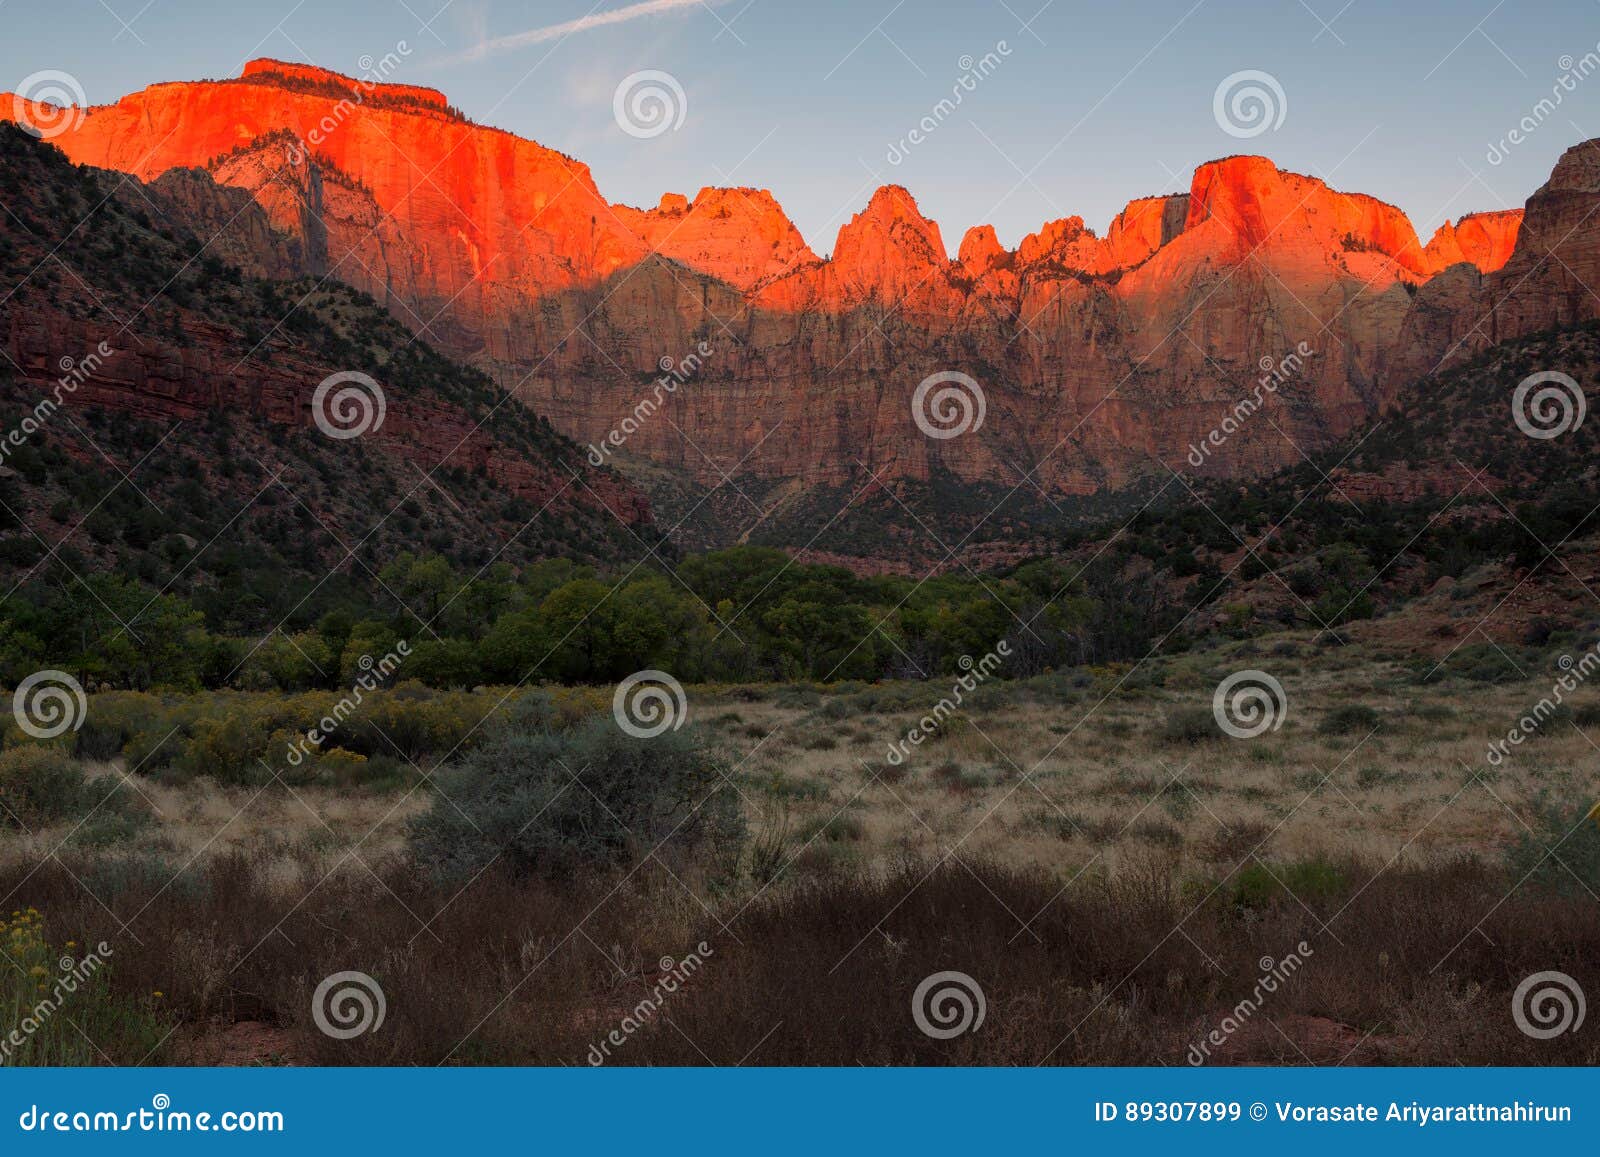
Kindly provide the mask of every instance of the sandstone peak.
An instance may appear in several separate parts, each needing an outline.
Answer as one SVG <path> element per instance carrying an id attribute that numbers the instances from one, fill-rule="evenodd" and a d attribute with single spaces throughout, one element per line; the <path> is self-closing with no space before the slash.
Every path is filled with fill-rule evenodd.
<path id="1" fill-rule="evenodd" d="M 704 187 L 690 203 L 683 194 L 665 193 L 655 210 L 645 211 L 617 205 L 615 214 L 652 251 L 747 291 L 796 268 L 814 263 L 818 260 L 769 190 L 743 187 Z"/>
<path id="2" fill-rule="evenodd" d="M 1098 251 L 1097 240 L 1079 215 L 1046 222 L 1037 232 L 1024 237 L 1018 249 L 1018 260 L 1023 267 L 1052 258 L 1076 268 L 1088 268 L 1082 257 Z"/>
<path id="3" fill-rule="evenodd" d="M 885 219 L 913 218 L 919 220 L 923 219 L 914 196 L 903 186 L 896 184 L 887 184 L 877 188 L 872 195 L 866 208 L 862 213 Z"/>
<path id="4" fill-rule="evenodd" d="M 1463 262 L 1471 263 L 1484 273 L 1494 272 L 1504 266 L 1512 254 L 1524 214 L 1519 209 L 1482 212 L 1465 214 L 1453 222 L 1447 221 L 1436 230 L 1425 251 L 1432 270 L 1438 271 Z"/>
<path id="5" fill-rule="evenodd" d="M 1113 221 L 1107 229 L 1105 244 L 1109 259 L 1115 268 L 1127 268 L 1137 265 L 1178 236 L 1183 230 L 1188 214 L 1190 195 L 1183 193 L 1133 199 Z"/>
<path id="6" fill-rule="evenodd" d="M 1266 157 L 1242 154 L 1202 164 L 1195 170 L 1183 232 L 1203 230 L 1204 243 L 1223 259 L 1240 260 L 1271 242 L 1279 251 L 1299 250 L 1303 261 L 1311 262 L 1339 254 L 1376 254 L 1389 260 L 1412 281 L 1426 276 L 1430 270 L 1412 224 L 1399 208 L 1368 195 L 1338 192 L 1318 178 L 1282 170 Z"/>
<path id="7" fill-rule="evenodd" d="M 949 260 L 938 225 L 922 215 L 914 198 L 903 186 L 886 184 L 875 191 L 865 209 L 855 215 L 839 230 L 833 254 L 834 262 L 874 261 L 892 251 L 898 254 L 900 260 L 926 264 L 943 264 Z"/>
<path id="8" fill-rule="evenodd" d="M 981 276 L 1005 261 L 1009 254 L 1001 245 L 993 225 L 974 225 L 966 231 L 960 244 L 958 259 L 961 265 L 972 275 Z"/>
<path id="9" fill-rule="evenodd" d="M 1567 148 L 1557 162 L 1549 179 L 1534 196 L 1549 192 L 1570 191 L 1587 193 L 1600 191 L 1600 144 L 1595 139 Z"/>

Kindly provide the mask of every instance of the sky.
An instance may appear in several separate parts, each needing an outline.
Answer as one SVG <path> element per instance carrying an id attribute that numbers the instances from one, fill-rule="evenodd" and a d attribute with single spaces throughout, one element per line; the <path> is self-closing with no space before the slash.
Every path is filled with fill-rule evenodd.
<path id="1" fill-rule="evenodd" d="M 1566 147 L 1600 133 L 1600 3 L 1590 0 L 1144 0 L 1114 4 L 1040 0 L 494 0 L 54 0 L 48 5 L 0 7 L 0 79 L 13 91 L 42 69 L 69 73 L 92 103 L 107 103 L 155 81 L 235 76 L 245 59 L 266 55 L 358 74 L 387 57 L 397 64 L 385 79 L 437 87 L 474 120 L 509 130 L 584 160 L 609 200 L 653 206 L 663 192 L 733 184 L 769 188 L 818 253 L 831 252 L 837 231 L 881 183 L 907 186 L 953 252 L 967 226 L 990 223 L 1009 247 L 1050 219 L 1077 215 L 1099 233 L 1130 198 L 1186 190 L 1195 165 L 1234 153 L 1264 153 L 1281 166 L 1404 208 L 1425 241 L 1438 224 L 1470 211 L 1521 206 Z M 648 121 L 625 98 L 641 84 L 666 96 L 664 131 Z M 637 73 L 655 73 L 626 90 L 619 114 L 618 88 Z"/>

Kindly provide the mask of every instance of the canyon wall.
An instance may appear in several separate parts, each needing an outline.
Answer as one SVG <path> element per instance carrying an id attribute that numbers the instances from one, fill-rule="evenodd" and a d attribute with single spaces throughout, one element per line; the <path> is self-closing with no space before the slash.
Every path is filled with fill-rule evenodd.
<path id="1" fill-rule="evenodd" d="M 1471 215 L 1441 227 L 1425 246 L 1399 208 L 1244 155 L 1200 165 L 1187 191 L 1133 200 L 1100 237 L 1075 216 L 1049 222 L 1008 251 L 985 224 L 965 230 L 955 260 L 908 190 L 885 186 L 837 234 L 828 260 L 819 258 L 766 189 L 708 188 L 642 209 L 608 203 L 581 162 L 511 134 L 467 122 L 434 90 L 367 84 L 301 65 L 254 61 L 237 80 L 158 84 L 87 113 L 55 142 L 74 160 L 136 174 L 182 205 L 186 169 L 205 168 L 218 183 L 244 191 L 266 211 L 271 236 L 241 236 L 228 221 L 203 221 L 214 251 L 261 274 L 335 277 L 370 293 L 408 326 L 451 354 L 479 365 L 581 443 L 630 427 L 624 450 L 714 484 L 727 472 L 841 485 L 869 473 L 891 480 L 937 476 L 1078 495 L 1167 474 L 1247 395 L 1263 392 L 1265 412 L 1201 460 L 1201 472 L 1249 476 L 1293 461 L 1370 420 L 1405 384 L 1500 337 L 1596 316 L 1598 303 L 1581 285 L 1600 277 L 1593 210 L 1600 200 L 1593 146 L 1574 148 L 1525 209 Z M 983 425 L 957 438 L 925 438 L 912 418 L 912 395 L 923 378 L 943 370 L 968 374 L 983 392 Z M 651 385 L 665 366 L 685 369 L 669 391 Z"/>

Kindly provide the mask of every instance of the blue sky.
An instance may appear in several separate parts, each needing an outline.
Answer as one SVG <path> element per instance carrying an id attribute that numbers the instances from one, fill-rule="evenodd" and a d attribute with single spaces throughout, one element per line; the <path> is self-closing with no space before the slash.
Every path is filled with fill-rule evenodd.
<path id="1" fill-rule="evenodd" d="M 169 0 L 56 0 L 51 5 L 1 8 L 0 77 L 10 89 L 41 68 L 68 71 L 97 104 L 159 80 L 235 75 L 244 58 L 269 54 L 359 74 L 363 57 L 382 58 L 404 40 L 410 51 L 389 79 L 438 87 L 470 115 L 579 157 L 611 200 L 652 205 L 663 191 L 693 192 L 710 183 L 769 187 L 818 252 L 830 251 L 837 230 L 881 182 L 907 185 L 954 249 L 967 225 L 990 222 L 1009 246 L 1050 218 L 1079 214 L 1098 232 L 1130 197 L 1184 189 L 1196 163 L 1237 152 L 1265 153 L 1283 167 L 1326 177 L 1335 187 L 1371 193 L 1405 208 L 1425 240 L 1439 222 L 1467 211 L 1520 205 L 1568 145 L 1600 133 L 1600 72 L 1573 81 L 1554 112 L 1534 112 L 1565 71 L 1600 49 L 1600 5 L 1593 0 L 1386 0 L 1146 0 L 1120 4 L 1033 0 L 551 0 L 534 4 L 473 0 L 270 0 L 249 4 Z M 613 113 L 613 94 L 622 78 L 646 68 L 670 73 L 686 96 L 682 126 L 646 140 L 623 133 Z M 1228 135 L 1214 116 L 1214 95 L 1224 78 L 1246 69 L 1269 73 L 1283 90 L 1282 124 L 1248 140 Z M 999 60 L 948 116 L 934 113 L 963 75 L 963 58 Z M 1495 165 L 1486 154 L 1527 116 L 1539 123 Z M 938 122 L 923 142 L 905 149 L 906 134 L 926 116 Z"/>

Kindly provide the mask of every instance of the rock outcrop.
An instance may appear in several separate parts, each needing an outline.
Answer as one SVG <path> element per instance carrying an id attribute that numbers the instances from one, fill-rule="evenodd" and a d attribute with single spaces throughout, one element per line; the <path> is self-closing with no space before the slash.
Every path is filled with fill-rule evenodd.
<path id="1" fill-rule="evenodd" d="M 251 268 L 332 275 L 374 294 L 400 320 L 453 354 L 481 365 L 579 442 L 599 442 L 636 412 L 652 377 L 704 345 L 711 350 L 630 435 L 623 450 L 716 483 L 728 471 L 838 485 L 869 473 L 886 480 L 944 477 L 1053 494 L 1085 494 L 1173 468 L 1248 395 L 1263 394 L 1262 412 L 1203 459 L 1202 472 L 1247 475 L 1292 462 L 1370 419 L 1410 380 L 1489 341 L 1600 314 L 1584 283 L 1600 285 L 1600 165 L 1593 145 L 1570 151 L 1526 209 L 1470 215 L 1440 228 L 1425 247 L 1399 208 L 1244 155 L 1200 165 L 1187 191 L 1133 200 L 1100 237 L 1078 216 L 1050 222 L 1008 251 L 986 224 L 966 230 L 956 258 L 906 189 L 885 186 L 839 231 L 828 260 L 817 257 L 768 190 L 708 188 L 643 209 L 608 203 L 581 162 L 508 133 L 466 122 L 437 91 L 353 80 L 308 67 L 256 60 L 239 80 L 155 85 L 87 114 L 56 141 L 73 159 L 150 178 L 176 206 L 184 203 L 182 170 L 200 167 L 261 203 L 275 236 L 218 236 L 216 251 Z M 919 381 L 945 369 L 969 374 L 983 390 L 983 425 L 947 441 L 920 434 L 910 404 Z"/>

